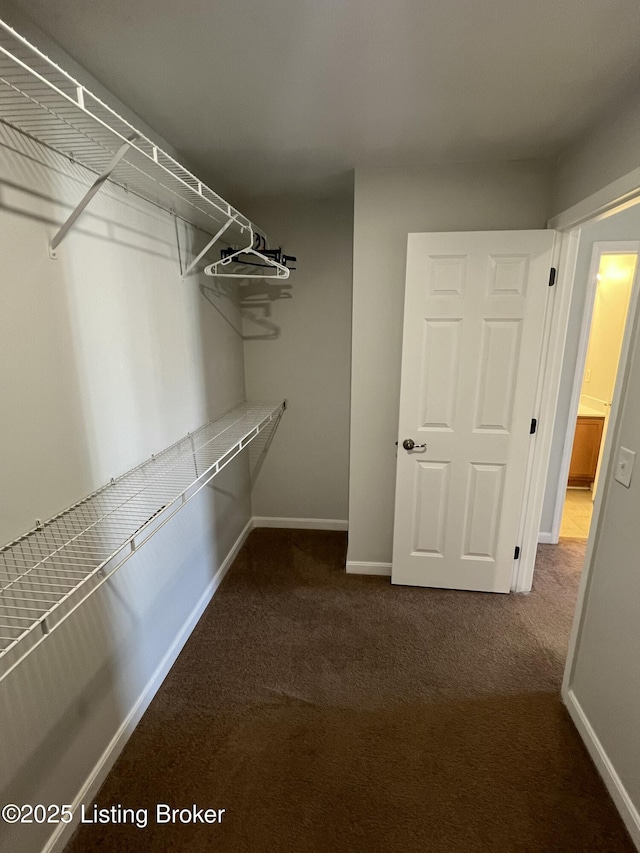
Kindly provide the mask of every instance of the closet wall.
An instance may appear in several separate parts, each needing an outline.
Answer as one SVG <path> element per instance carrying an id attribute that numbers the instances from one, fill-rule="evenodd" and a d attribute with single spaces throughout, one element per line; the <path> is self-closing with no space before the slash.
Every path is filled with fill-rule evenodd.
<path id="1" fill-rule="evenodd" d="M 598 538 L 585 599 L 582 628 L 579 636 L 568 702 L 581 723 L 581 732 L 608 778 L 617 789 L 617 802 L 636 843 L 640 846 L 640 740 L 638 736 L 638 709 L 640 705 L 640 632 L 638 628 L 638 602 L 640 598 L 640 576 L 637 563 L 640 544 L 637 511 L 640 500 L 640 478 L 637 463 L 629 490 L 612 479 L 603 496 Z M 638 452 L 640 429 L 640 351 L 637 338 L 630 357 L 630 381 L 621 414 L 618 444 Z M 640 215 L 636 214 L 636 233 L 640 233 Z"/>
<path id="2" fill-rule="evenodd" d="M 546 228 L 550 198 L 550 169 L 543 163 L 515 162 L 477 165 L 437 166 L 420 170 L 357 170 L 355 180 L 351 437 L 350 442 L 349 543 L 349 569 L 390 574 L 393 532 L 396 454 L 407 233 L 423 231 L 489 230 Z"/>
<path id="3" fill-rule="evenodd" d="M 626 174 L 639 167 L 638 142 L 640 135 L 640 90 L 636 87 L 622 95 L 620 100 L 612 104 L 607 114 L 601 117 L 597 124 L 564 152 L 558 160 L 553 180 L 553 213 L 558 214 Z"/>
<path id="4" fill-rule="evenodd" d="M 597 546 L 594 550 L 582 615 L 582 627 L 577 639 L 573 673 L 569 680 L 568 701 L 581 728 L 581 732 L 607 779 L 636 844 L 640 846 L 640 743 L 637 730 L 638 710 L 640 703 L 640 634 L 638 630 L 637 603 L 640 597 L 640 574 L 637 566 L 640 537 L 637 521 L 637 507 L 640 500 L 640 478 L 637 462 L 629 489 L 612 480 L 603 492 Z M 634 97 L 560 160 L 557 181 L 558 192 L 555 209 L 559 211 L 633 170 L 640 169 L 640 158 L 637 142 L 640 131 L 640 99 Z M 620 414 L 620 431 L 617 444 L 639 452 L 640 418 L 640 349 L 636 330 L 636 339 L 629 356 L 630 379 Z M 590 224 L 582 230 L 581 245 L 588 255 L 595 240 L 640 239 L 640 209 L 637 205 L 621 213 Z M 584 279 L 578 274 L 575 282 L 577 297 L 583 301 L 581 283 Z M 575 372 L 575 356 L 569 355 L 569 371 Z"/>
<path id="5" fill-rule="evenodd" d="M 156 452 L 244 399 L 243 341 L 231 326 L 240 322 L 239 305 L 230 294 L 215 309 L 201 296 L 197 275 L 183 283 L 179 276 L 174 221 L 170 215 L 118 189 L 106 186 L 59 251 L 58 261 L 50 260 L 46 244 L 94 177 L 68 161 L 4 128 L 0 140 L 0 395 L 2 410 L 0 540 L 10 540 Z M 73 803 L 94 770 L 114 756 L 109 746 L 133 726 L 212 593 L 218 571 L 251 517 L 248 460 L 241 456 L 198 495 L 75 614 L 0 684 L 0 802 Z M 54 826 L 11 826 L 1 823 L 0 849 L 17 853 L 41 849 Z M 183 245 L 200 240 L 190 228 L 180 228 Z"/>
<path id="6" fill-rule="evenodd" d="M 258 524 L 346 527 L 348 495 L 348 469 L 353 212 L 352 195 L 333 198 L 275 197 L 242 200 L 240 210 L 265 226 L 288 253 L 298 256 L 298 269 L 285 284 L 256 282 L 242 288 L 246 378 L 248 399 L 287 400 L 288 409 L 276 433 L 252 490 L 253 512 Z"/>
<path id="7" fill-rule="evenodd" d="M 556 165 L 553 183 L 553 214 L 557 215 L 612 182 L 639 167 L 638 140 L 640 136 L 640 95 L 634 94 L 623 103 L 614 105 L 606 118 L 561 156 Z M 556 416 L 540 530 L 541 541 L 551 541 L 551 532 L 559 484 L 560 468 L 566 434 L 570 394 L 573 384 L 580 331 L 582 324 L 588 269 L 577 271 L 567 334 L 567 355 L 564 362 Z M 608 239 L 639 239 L 640 232 L 631 230 L 628 237 L 617 236 L 615 226 Z"/>

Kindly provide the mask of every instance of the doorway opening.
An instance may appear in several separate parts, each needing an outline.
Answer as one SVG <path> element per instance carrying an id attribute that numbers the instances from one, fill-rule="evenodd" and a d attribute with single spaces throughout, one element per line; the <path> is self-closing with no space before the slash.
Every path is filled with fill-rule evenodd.
<path id="1" fill-rule="evenodd" d="M 568 440 L 572 441 L 568 477 L 560 527 L 560 538 L 588 539 L 594 502 L 598 487 L 604 446 L 619 368 L 624 336 L 638 260 L 638 251 L 610 250 L 601 249 L 594 259 L 595 280 L 591 284 L 591 299 L 587 301 L 584 336 L 586 351 L 584 362 L 580 360 L 576 380 L 579 385 L 579 398 L 577 415 L 568 432 Z"/>

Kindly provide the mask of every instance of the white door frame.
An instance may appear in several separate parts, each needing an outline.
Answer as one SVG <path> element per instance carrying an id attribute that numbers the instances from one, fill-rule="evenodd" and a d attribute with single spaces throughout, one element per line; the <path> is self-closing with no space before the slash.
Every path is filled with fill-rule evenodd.
<path id="1" fill-rule="evenodd" d="M 625 394 L 631 367 L 629 355 L 640 328 L 640 270 L 637 265 L 634 284 L 631 295 L 618 371 L 603 456 L 601 483 L 596 494 L 593 516 L 582 573 L 563 684 L 563 695 L 565 699 L 573 676 L 575 653 L 581 631 L 585 606 L 589 588 L 593 559 L 597 551 L 601 530 L 600 512 L 602 503 L 615 472 L 615 465 L 610 464 L 613 450 L 617 446 L 620 429 L 620 410 L 625 398 Z"/>
<path id="2" fill-rule="evenodd" d="M 551 542 L 558 543 L 576 426 L 594 308 L 597 285 L 597 276 L 601 255 L 607 253 L 640 253 L 640 241 L 600 241 L 594 242 L 588 277 L 578 350 L 562 458 L 560 468 L 551 535 Z M 629 317 L 634 303 L 634 293 L 638 278 L 636 274 L 633 282 L 627 317 Z M 604 470 L 607 460 L 603 450 L 600 469 Z M 623 367 L 623 352 L 621 351 L 618 373 Z"/>
<path id="3" fill-rule="evenodd" d="M 582 225 L 608 217 L 640 202 L 640 167 L 611 184 L 549 221 L 547 226 L 560 232 L 555 255 L 559 272 L 557 281 L 549 300 L 545 336 L 546 344 L 541 359 L 537 399 L 539 403 L 538 428 L 530 459 L 521 517 L 521 555 L 514 567 L 512 592 L 530 592 L 532 585 L 537 547 L 557 405 L 561 372 L 564 355 L 581 229 Z M 608 460 L 606 454 L 617 431 L 612 407 L 610 426 L 603 453 L 603 466 Z M 592 530 L 596 528 L 602 488 L 595 501 Z M 584 584 L 589 571 L 591 548 L 588 546 L 583 573 Z"/>

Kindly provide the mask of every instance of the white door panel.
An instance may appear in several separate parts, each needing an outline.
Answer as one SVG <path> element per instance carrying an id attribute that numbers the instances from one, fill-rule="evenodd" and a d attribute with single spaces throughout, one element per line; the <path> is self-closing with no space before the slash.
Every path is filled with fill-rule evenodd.
<path id="1" fill-rule="evenodd" d="M 544 318 L 554 233 L 550 231 L 472 232 L 409 235 L 406 286 L 392 582 L 403 584 L 507 592 L 510 588 L 529 447 Z M 418 446 L 407 452 L 401 444 L 408 437 Z"/>

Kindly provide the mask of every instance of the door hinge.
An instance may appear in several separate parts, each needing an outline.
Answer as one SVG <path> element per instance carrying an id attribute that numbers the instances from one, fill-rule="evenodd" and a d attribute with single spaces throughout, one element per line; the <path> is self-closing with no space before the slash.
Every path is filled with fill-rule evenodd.
<path id="1" fill-rule="evenodd" d="M 537 423 L 538 423 L 536 418 L 532 418 L 531 421 L 530 430 L 530 434 L 534 435 L 537 429 Z"/>
<path id="2" fill-rule="evenodd" d="M 557 269 L 552 267 L 550 270 L 549 283 L 549 287 L 554 286 L 556 282 L 557 270 Z"/>
<path id="3" fill-rule="evenodd" d="M 515 549 L 514 556 L 514 560 L 515 560 L 519 559 L 520 555 L 520 546 L 516 546 Z"/>

